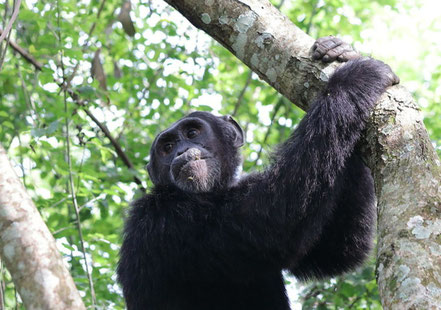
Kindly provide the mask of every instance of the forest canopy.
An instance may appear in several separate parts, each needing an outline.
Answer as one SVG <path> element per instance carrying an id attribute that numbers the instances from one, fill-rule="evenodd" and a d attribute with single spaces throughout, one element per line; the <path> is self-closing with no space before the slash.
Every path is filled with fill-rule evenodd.
<path id="1" fill-rule="evenodd" d="M 155 136 L 168 125 L 194 110 L 233 115 L 246 131 L 246 145 L 243 150 L 245 173 L 258 168 L 267 162 L 270 148 L 284 140 L 305 114 L 263 81 L 222 46 L 194 27 L 176 11 L 161 0 L 135 1 L 129 2 L 109 0 L 59 1 L 6 1 L 0 3 L 0 29 L 4 30 L 20 3 L 19 13 L 6 40 L 0 41 L 0 140 L 22 181 L 55 239 L 86 306 L 94 306 L 98 309 L 125 309 L 122 294 L 116 282 L 115 272 L 125 211 L 130 201 L 152 186 L 144 167 L 149 159 L 149 148 Z M 390 64 L 417 101 L 424 114 L 424 122 L 434 146 L 441 156 L 441 51 L 439 9 L 437 1 L 412 0 L 405 3 L 394 0 L 361 1 L 357 0 L 316 0 L 282 1 L 272 1 L 299 27 L 314 38 L 336 34 L 365 54 L 374 56 Z M 327 281 L 298 284 L 290 276 L 286 277 L 294 309 L 302 303 L 307 308 L 360 308 L 381 309 L 374 273 L 375 263 L 373 258 L 362 270 Z M 6 309 L 22 306 L 9 272 L 1 265 L 1 301 Z"/>

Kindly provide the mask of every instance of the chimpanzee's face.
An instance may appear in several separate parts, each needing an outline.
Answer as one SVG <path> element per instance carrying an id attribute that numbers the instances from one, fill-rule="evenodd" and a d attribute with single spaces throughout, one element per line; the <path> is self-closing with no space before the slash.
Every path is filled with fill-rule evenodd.
<path id="1" fill-rule="evenodd" d="M 238 164 L 237 159 L 238 149 L 243 143 L 243 134 L 238 124 L 230 116 L 216 117 L 206 112 L 195 112 L 180 120 L 157 136 L 152 146 L 150 163 L 147 167 L 153 182 L 157 185 L 166 185 L 173 184 L 184 191 L 197 193 L 210 191 L 216 188 L 228 186 L 231 182 Z"/>

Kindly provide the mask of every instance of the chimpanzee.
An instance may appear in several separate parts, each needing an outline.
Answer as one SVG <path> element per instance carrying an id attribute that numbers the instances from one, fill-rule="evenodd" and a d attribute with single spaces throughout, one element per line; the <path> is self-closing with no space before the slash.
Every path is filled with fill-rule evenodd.
<path id="1" fill-rule="evenodd" d="M 324 91 L 313 103 L 295 131 L 274 153 L 271 163 L 264 171 L 240 176 L 241 157 L 238 150 L 244 143 L 244 132 L 230 116 L 217 117 L 207 112 L 194 112 L 178 121 L 157 136 L 153 143 L 147 168 L 154 185 L 150 193 L 132 204 L 130 214 L 125 224 L 124 235 L 117 272 L 129 310 L 288 310 L 289 306 L 281 270 L 287 270 L 301 279 L 320 278 L 336 275 L 359 266 L 371 248 L 375 217 L 374 188 L 370 172 L 361 159 L 356 145 L 374 104 L 386 88 L 398 82 L 398 78 L 387 65 L 380 61 L 359 56 L 336 38 L 327 37 L 318 40 L 313 46 L 312 58 L 327 61 L 352 59 L 334 73 Z"/>

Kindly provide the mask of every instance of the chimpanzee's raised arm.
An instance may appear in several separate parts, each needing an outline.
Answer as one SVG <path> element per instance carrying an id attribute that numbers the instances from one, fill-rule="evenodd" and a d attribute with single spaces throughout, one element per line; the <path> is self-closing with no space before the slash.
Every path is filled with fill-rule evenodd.
<path id="1" fill-rule="evenodd" d="M 273 159 L 272 165 L 258 177 L 241 180 L 255 190 L 250 190 L 251 196 L 243 199 L 263 209 L 270 208 L 272 217 L 278 216 L 283 217 L 286 233 L 290 236 L 287 241 L 288 252 L 290 252 L 288 264 L 290 269 L 303 277 L 329 275 L 348 269 L 359 263 L 366 255 L 370 247 L 372 226 L 375 214 L 373 205 L 374 199 L 372 180 L 368 170 L 354 153 L 354 149 L 374 105 L 386 88 L 399 81 L 388 65 L 380 61 L 369 58 L 359 58 L 350 61 L 338 69 L 330 79 L 325 91 L 317 98 L 291 137 L 280 146 Z M 335 258 L 337 266 L 321 262 L 314 262 L 315 256 L 308 256 L 317 243 L 329 245 L 321 247 L 317 255 L 326 253 L 326 250 L 338 250 L 336 257 L 346 259 L 341 261 Z M 301 271 L 297 270 L 299 264 L 309 267 Z M 348 218 L 348 214 L 352 214 L 355 218 Z M 351 257 L 346 254 L 352 250 Z M 336 247 L 331 245 L 335 241 Z M 346 247 L 345 252 L 340 251 Z"/>

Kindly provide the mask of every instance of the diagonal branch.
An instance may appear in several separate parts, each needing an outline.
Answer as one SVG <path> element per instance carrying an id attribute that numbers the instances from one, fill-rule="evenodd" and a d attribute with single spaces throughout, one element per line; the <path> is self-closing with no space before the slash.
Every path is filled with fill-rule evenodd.
<path id="1" fill-rule="evenodd" d="M 337 64 L 326 64 L 314 61 L 309 56 L 309 49 L 315 41 L 298 28 L 294 26 L 288 18 L 266 0 L 255 0 L 209 1 L 205 2 L 201 0 L 165 0 L 187 18 L 193 25 L 205 31 L 241 60 L 262 78 L 277 90 L 303 109 L 307 109 L 308 105 L 321 89 L 325 86 L 330 74 L 335 70 Z"/>
<path id="2" fill-rule="evenodd" d="M 70 89 L 67 90 L 67 91 L 72 99 L 79 105 L 92 120 L 102 131 L 104 134 L 110 141 L 116 152 L 121 159 L 128 168 L 135 170 L 134 166 L 128 157 L 122 149 L 122 148 L 116 139 L 112 135 L 106 126 L 99 121 L 85 106 L 85 102 L 80 99 L 77 93 Z M 43 65 L 39 62 L 29 53 L 14 42 L 10 41 L 11 47 L 21 55 L 38 70 L 42 70 Z M 134 181 L 139 185 L 141 190 L 146 191 L 142 184 L 142 181 L 136 176 L 134 176 Z M 60 85 L 63 89 L 67 87 Z M 104 4 L 105 0 L 101 3 Z M 0 29 L 0 33 L 2 32 Z"/>
<path id="3" fill-rule="evenodd" d="M 260 158 L 265 145 L 266 145 L 268 139 L 274 124 L 275 119 L 284 101 L 284 98 L 280 96 L 280 97 L 275 106 L 271 117 L 270 124 L 267 129 L 263 140 L 260 144 L 260 148 L 255 161 L 255 164 L 256 166 Z"/>
<path id="4" fill-rule="evenodd" d="M 234 107 L 232 115 L 233 117 L 236 116 L 236 115 L 241 104 L 246 91 L 249 86 L 252 79 L 252 72 L 251 70 L 248 74 L 247 79 L 243 87 L 240 92 L 237 100 Z"/>
<path id="5" fill-rule="evenodd" d="M 43 65 L 34 58 L 31 54 L 21 47 L 16 43 L 12 41 L 9 41 L 9 45 L 17 52 L 27 61 L 33 65 L 37 70 L 41 71 L 43 66 Z M 0 36 L 3 32 L 0 28 Z"/>
<path id="6" fill-rule="evenodd" d="M 105 124 L 101 123 L 93 114 L 90 110 L 87 109 L 85 105 L 86 103 L 84 100 L 80 99 L 79 95 L 71 89 L 67 89 L 66 91 L 75 103 L 82 108 L 82 109 L 100 129 L 109 140 L 112 145 L 115 149 L 116 152 L 119 157 L 128 168 L 132 170 L 136 170 L 133 164 L 127 155 L 123 150 L 121 146 L 117 140 L 113 136 Z M 147 190 L 143 187 L 142 182 L 135 174 L 133 177 L 135 183 L 139 185 L 139 188 L 143 191 Z M 59 86 L 64 89 L 62 85 Z"/>
<path id="7" fill-rule="evenodd" d="M 112 135 L 105 124 L 101 123 L 89 110 L 84 107 L 83 108 L 84 112 L 90 117 L 101 130 L 104 134 L 110 141 L 118 155 L 124 163 L 129 169 L 135 170 L 135 167 L 126 154 L 122 149 L 121 145 L 119 143 Z M 145 191 L 145 190 L 142 185 L 142 181 L 136 176 L 133 176 L 135 182 L 139 185 L 141 189 Z"/>
<path id="8" fill-rule="evenodd" d="M 246 91 L 250 84 L 251 83 L 253 71 L 251 70 L 250 70 L 246 81 L 239 95 L 235 105 L 234 108 L 232 115 L 233 117 L 236 115 L 241 104 Z M 276 4 L 276 8 L 280 10 L 282 7 L 285 1 L 286 0 L 281 0 L 277 6 Z M 259 152 L 259 157 L 260 155 L 261 149 Z M 312 18 L 311 16 L 311 20 L 312 22 Z"/>
<path id="9" fill-rule="evenodd" d="M 21 3 L 21 0 L 17 0 L 14 4 L 15 8 L 10 20 L 5 28 L 4 32 L 0 34 L 0 43 L 2 42 L 11 29 L 13 24 L 18 16 L 19 11 Z"/>

